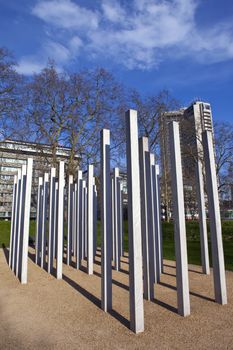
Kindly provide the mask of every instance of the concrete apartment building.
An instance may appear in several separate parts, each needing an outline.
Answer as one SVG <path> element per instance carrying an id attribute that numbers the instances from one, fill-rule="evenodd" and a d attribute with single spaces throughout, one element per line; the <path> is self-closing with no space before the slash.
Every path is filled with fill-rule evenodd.
<path id="1" fill-rule="evenodd" d="M 171 171 L 170 152 L 169 131 L 169 124 L 173 121 L 181 122 L 183 118 L 184 114 L 184 108 L 179 110 L 166 112 L 160 115 L 159 122 L 160 144 L 160 151 L 161 173 L 161 179 L 162 193 L 161 191 L 162 197 L 162 201 L 165 207 L 167 212 L 170 212 L 171 190 L 171 179 L 170 175 Z"/>
<path id="2" fill-rule="evenodd" d="M 211 107 L 210 104 L 202 101 L 196 101 L 187 108 L 183 108 L 176 111 L 166 112 L 161 114 L 159 123 L 160 133 L 160 150 L 162 179 L 162 200 L 169 214 L 171 211 L 171 196 L 170 173 L 171 166 L 170 165 L 170 150 L 168 126 L 171 121 L 178 121 L 180 124 L 180 136 L 181 142 L 182 162 L 185 192 L 187 195 L 186 201 L 193 201 L 193 205 L 195 204 L 192 195 L 195 191 L 194 174 L 198 175 L 198 177 L 203 176 L 199 172 L 203 170 L 200 163 L 197 170 L 197 160 L 202 158 L 202 133 L 205 129 L 211 131 L 214 136 Z"/>
<path id="3" fill-rule="evenodd" d="M 26 164 L 27 158 L 33 158 L 33 173 L 32 196 L 31 217 L 35 217 L 36 213 L 36 200 L 38 180 L 38 176 L 41 176 L 45 170 L 49 170 L 52 159 L 52 151 L 51 146 L 44 144 L 8 140 L 0 142 L 0 219 L 9 219 L 11 215 L 12 204 L 13 186 L 14 175 L 17 174 L 17 170 L 24 164 Z M 56 150 L 56 156 L 57 160 L 61 160 L 68 161 L 70 150 L 69 148 L 59 146 Z"/>

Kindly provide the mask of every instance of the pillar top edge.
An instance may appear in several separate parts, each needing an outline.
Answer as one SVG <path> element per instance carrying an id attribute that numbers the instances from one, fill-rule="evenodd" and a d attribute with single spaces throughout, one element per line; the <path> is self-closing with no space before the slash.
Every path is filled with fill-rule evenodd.
<path id="1" fill-rule="evenodd" d="M 101 133 L 110 133 L 110 129 L 106 128 L 102 128 L 104 129 L 101 129 Z"/>
<path id="2" fill-rule="evenodd" d="M 150 153 L 150 157 L 152 165 L 155 165 L 155 157 L 154 153 Z"/>
<path id="3" fill-rule="evenodd" d="M 51 167 L 50 170 L 51 176 L 54 177 L 56 173 L 56 168 L 55 167 Z"/>
<path id="4" fill-rule="evenodd" d="M 128 113 L 137 113 L 137 110 L 133 109 L 129 109 L 125 112 Z"/>
<path id="5" fill-rule="evenodd" d="M 111 133 L 109 129 L 102 129 L 101 132 L 101 134 L 100 134 L 103 139 L 103 141 L 105 144 L 109 144 L 110 146 L 110 135 Z"/>
<path id="6" fill-rule="evenodd" d="M 113 170 L 115 176 L 118 177 L 119 177 L 119 167 L 115 167 Z"/>
<path id="7" fill-rule="evenodd" d="M 29 157 L 31 158 L 27 158 L 27 164 L 32 163 L 33 163 L 33 158 Z"/>
<path id="8" fill-rule="evenodd" d="M 139 144 L 143 145 L 145 149 L 144 150 L 144 151 L 149 152 L 149 138 L 145 136 L 143 136 L 139 138 Z"/>

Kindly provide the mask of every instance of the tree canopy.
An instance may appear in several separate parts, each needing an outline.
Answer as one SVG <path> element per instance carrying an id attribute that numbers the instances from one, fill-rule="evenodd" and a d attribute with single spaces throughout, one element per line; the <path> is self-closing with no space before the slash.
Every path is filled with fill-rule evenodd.
<path id="1" fill-rule="evenodd" d="M 38 142 L 38 146 L 44 143 L 51 145 L 53 154 L 52 161 L 54 165 L 57 160 L 57 146 L 66 146 L 70 148 L 70 154 L 68 164 L 68 171 L 73 174 L 80 165 L 84 167 L 89 163 L 99 164 L 99 138 L 101 128 L 107 128 L 111 130 L 111 156 L 113 163 L 124 168 L 125 154 L 125 128 L 124 114 L 127 109 L 133 108 L 138 111 L 139 134 L 149 137 L 150 149 L 159 158 L 159 144 L 160 140 L 159 117 L 162 113 L 179 108 L 179 103 L 168 91 L 162 90 L 155 94 L 144 96 L 135 89 L 128 89 L 115 78 L 112 73 L 103 68 L 86 69 L 73 72 L 60 72 L 56 67 L 55 63 L 51 61 L 39 73 L 27 78 L 17 73 L 17 63 L 10 52 L 5 48 L 0 48 L 0 132 L 1 140 L 8 138 L 13 139 Z M 232 176 L 233 162 L 233 125 L 221 122 L 215 125 L 215 140 L 217 171 L 219 178 L 219 188 L 223 189 L 225 185 L 233 182 Z M 40 150 L 43 154 L 43 146 Z M 79 156 L 77 161 L 75 154 Z"/>

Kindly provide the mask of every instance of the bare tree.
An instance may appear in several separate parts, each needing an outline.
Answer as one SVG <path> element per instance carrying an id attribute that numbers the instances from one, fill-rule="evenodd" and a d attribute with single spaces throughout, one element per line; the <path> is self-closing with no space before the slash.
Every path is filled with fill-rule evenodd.
<path id="1" fill-rule="evenodd" d="M 233 165 L 233 125 L 229 123 L 218 122 L 214 124 L 213 139 L 215 150 L 216 171 L 218 180 L 218 188 L 220 196 L 220 203 L 223 208 L 225 204 L 230 202 L 223 199 L 229 198 L 230 188 L 233 183 L 233 171 L 232 173 Z M 202 137 L 201 133 L 202 128 L 199 124 L 195 126 L 193 120 L 184 119 L 182 122 L 182 151 L 183 167 L 184 183 L 191 185 L 193 189 L 192 193 L 193 195 L 193 200 L 190 195 L 185 197 L 186 204 L 190 207 L 191 202 L 195 203 L 195 194 L 196 190 L 195 181 L 195 168 L 198 161 L 202 162 L 203 176 L 205 180 L 205 169 L 203 155 Z M 195 130 L 195 128 L 201 132 L 189 132 Z M 195 210 L 195 205 L 192 206 Z"/>
<path id="2" fill-rule="evenodd" d="M 68 173 L 75 174 L 76 169 L 81 165 L 85 167 L 88 162 L 97 163 L 99 156 L 99 137 L 101 128 L 109 128 L 113 130 L 112 137 L 113 150 L 116 154 L 119 147 L 122 143 L 122 138 L 118 138 L 119 132 L 122 128 L 121 116 L 122 104 L 124 100 L 124 89 L 118 84 L 110 73 L 101 68 L 93 70 L 85 70 L 78 73 L 65 74 L 63 73 L 58 73 L 54 64 L 50 62 L 39 74 L 34 75 L 25 88 L 25 94 L 27 102 L 27 107 L 25 113 L 27 116 L 27 125 L 29 137 L 33 140 L 51 145 L 53 165 L 57 163 L 57 152 L 58 146 L 65 146 L 69 147 Z M 44 157 L 43 150 L 41 146 L 41 151 Z"/>
<path id="3" fill-rule="evenodd" d="M 161 159 L 161 156 L 166 156 L 160 152 L 160 147 L 167 151 L 167 146 L 163 144 L 168 142 L 168 127 L 166 122 L 164 122 L 165 118 L 165 112 L 175 110 L 179 107 L 178 101 L 173 98 L 168 91 L 162 90 L 157 94 L 150 96 L 143 97 L 136 91 L 132 91 L 131 96 L 132 104 L 135 109 L 138 110 L 139 132 L 141 136 L 145 136 L 149 137 L 150 151 L 154 152 L 158 162 L 160 161 L 161 165 L 165 164 L 164 163 L 164 159 Z M 171 204 L 170 181 L 171 183 L 170 174 L 166 171 L 166 167 L 162 167 L 163 174 L 161 183 L 162 189 L 163 204 L 165 205 L 167 213 L 170 211 Z M 166 218 L 169 220 L 169 217 Z"/>
<path id="4" fill-rule="evenodd" d="M 14 60 L 12 55 L 6 48 L 0 47 L 0 136 L 2 141 L 7 138 L 16 137 L 20 134 L 21 129 L 21 125 L 20 121 L 22 108 L 21 91 L 23 79 L 16 71 L 16 63 Z"/>
<path id="5" fill-rule="evenodd" d="M 231 123 L 219 122 L 215 122 L 213 130 L 213 140 L 215 151 L 216 170 L 218 178 L 218 188 L 220 192 L 223 187 L 233 181 L 233 177 L 230 170 L 233 165 L 233 126 Z M 202 137 L 201 133 L 196 132 L 190 132 L 191 130 L 195 130 L 194 121 L 185 119 L 182 122 L 182 133 L 183 137 L 182 148 L 182 155 L 186 166 L 184 170 L 185 175 L 186 179 L 190 177 L 189 182 L 193 176 L 192 168 L 194 168 L 196 162 L 199 160 L 203 163 L 203 169 L 204 167 Z M 195 129 L 202 130 L 201 126 L 197 125 Z M 189 165 L 187 162 L 188 159 Z"/>
<path id="6" fill-rule="evenodd" d="M 112 143 L 112 156 L 117 153 L 123 141 L 122 137 L 118 138 L 119 130 L 122 130 L 122 123 L 121 114 L 124 98 L 124 89 L 116 81 L 111 74 L 104 69 L 100 68 L 93 70 L 86 70 L 75 74 L 71 74 L 69 78 L 70 90 L 70 97 L 71 101 L 70 112 L 66 120 L 65 127 L 66 144 L 71 148 L 71 155 L 69 165 L 71 173 L 74 171 L 74 154 L 80 155 L 84 167 L 90 162 L 97 164 L 99 160 L 99 137 L 101 128 L 107 128 L 111 129 Z"/>
<path id="7" fill-rule="evenodd" d="M 162 131 L 159 124 L 159 120 L 164 112 L 179 108 L 179 104 L 177 100 L 173 98 L 167 90 L 161 90 L 158 94 L 147 96 L 144 99 L 135 89 L 131 94 L 131 98 L 133 106 L 138 112 L 139 131 L 141 135 L 149 138 L 150 147 L 151 151 L 156 153 L 158 158 L 159 148 L 160 134 Z"/>
<path id="8" fill-rule="evenodd" d="M 53 63 L 49 63 L 47 67 L 42 70 L 39 74 L 35 74 L 25 87 L 25 100 L 27 101 L 25 109 L 26 120 L 27 122 L 25 126 L 29 133 L 28 137 L 30 141 L 42 142 L 50 145 L 52 152 L 52 163 L 56 165 L 57 159 L 57 148 L 59 145 L 63 145 L 64 141 L 63 131 L 67 117 L 69 113 L 70 102 L 69 97 L 69 86 L 67 81 L 65 75 L 58 73 Z M 41 147 L 41 151 L 43 154 L 43 147 Z M 42 155 L 46 157 L 46 153 Z"/>
<path id="9" fill-rule="evenodd" d="M 216 168 L 218 176 L 219 184 L 219 190 L 220 192 L 224 191 L 224 187 L 227 185 L 232 185 L 233 181 L 233 171 L 232 173 L 233 167 L 233 124 L 224 122 L 216 122 L 214 128 L 214 139 L 215 143 L 216 161 Z"/>

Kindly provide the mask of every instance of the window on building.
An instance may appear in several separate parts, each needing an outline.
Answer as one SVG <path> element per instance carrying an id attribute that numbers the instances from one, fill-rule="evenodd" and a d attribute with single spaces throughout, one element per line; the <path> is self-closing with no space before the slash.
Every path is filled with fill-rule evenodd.
<path id="1" fill-rule="evenodd" d="M 209 104 L 204 104 L 204 109 L 208 110 L 212 110 L 211 109 Z"/>
<path id="2" fill-rule="evenodd" d="M 14 167 L 2 166 L 0 167 L 0 171 L 6 171 L 13 172 L 17 172 L 18 168 Z"/>
<path id="3" fill-rule="evenodd" d="M 10 158 L 0 157 L 0 162 L 11 163 L 22 164 L 26 164 L 26 160 L 14 158 Z"/>
<path id="4" fill-rule="evenodd" d="M 11 180 L 13 177 L 13 175 L 5 175 L 1 174 L 0 177 L 0 179 L 7 180 Z"/>

